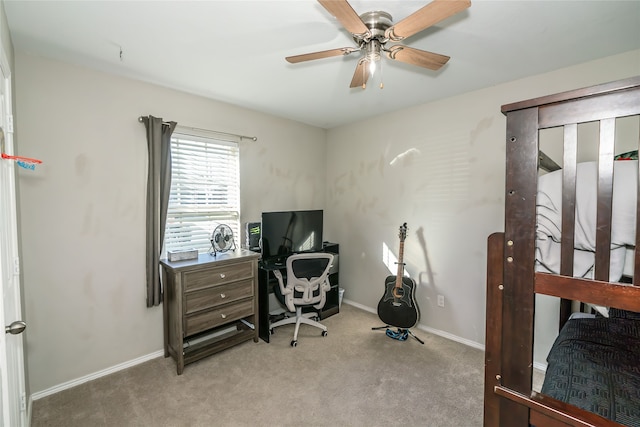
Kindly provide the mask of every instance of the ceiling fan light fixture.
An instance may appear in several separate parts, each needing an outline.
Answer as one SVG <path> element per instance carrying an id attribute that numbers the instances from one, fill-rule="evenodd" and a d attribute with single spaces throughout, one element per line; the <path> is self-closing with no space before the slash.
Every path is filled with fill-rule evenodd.
<path id="1" fill-rule="evenodd" d="M 371 75 L 375 74 L 377 64 L 381 59 L 381 43 L 377 40 L 373 39 L 370 43 L 366 45 L 366 50 L 365 59 L 369 64 L 369 70 Z"/>
<path id="2" fill-rule="evenodd" d="M 370 61 L 369 64 L 369 71 L 371 76 L 373 76 L 375 73 L 377 67 L 376 66 L 376 61 Z"/>

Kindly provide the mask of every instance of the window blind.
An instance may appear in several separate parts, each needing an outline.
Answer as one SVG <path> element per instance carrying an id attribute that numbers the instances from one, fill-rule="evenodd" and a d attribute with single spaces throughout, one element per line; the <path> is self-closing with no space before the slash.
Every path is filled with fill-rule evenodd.
<path id="1" fill-rule="evenodd" d="M 172 179 L 165 234 L 165 250 L 170 251 L 197 249 L 200 253 L 207 252 L 211 247 L 211 235 L 217 225 L 226 224 L 232 229 L 236 246 L 239 247 L 240 196 L 239 191 L 239 149 L 237 143 L 202 137 L 174 133 L 171 143 L 172 169 Z"/>

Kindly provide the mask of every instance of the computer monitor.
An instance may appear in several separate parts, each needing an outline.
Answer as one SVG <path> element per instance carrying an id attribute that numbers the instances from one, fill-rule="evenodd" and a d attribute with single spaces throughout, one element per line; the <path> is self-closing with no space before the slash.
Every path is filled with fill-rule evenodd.
<path id="1" fill-rule="evenodd" d="M 291 254 L 306 252 L 317 252 L 322 250 L 323 216 L 323 210 L 302 210 L 298 211 L 263 212 L 261 228 L 261 252 L 263 261 L 282 262 Z"/>

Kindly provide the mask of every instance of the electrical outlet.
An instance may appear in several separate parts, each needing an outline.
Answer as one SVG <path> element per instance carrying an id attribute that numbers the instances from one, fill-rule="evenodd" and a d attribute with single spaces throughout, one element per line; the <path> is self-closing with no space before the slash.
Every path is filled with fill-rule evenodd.
<path id="1" fill-rule="evenodd" d="M 444 296 L 442 295 L 438 295 L 437 298 L 437 305 L 440 307 L 444 307 L 445 305 Z"/>

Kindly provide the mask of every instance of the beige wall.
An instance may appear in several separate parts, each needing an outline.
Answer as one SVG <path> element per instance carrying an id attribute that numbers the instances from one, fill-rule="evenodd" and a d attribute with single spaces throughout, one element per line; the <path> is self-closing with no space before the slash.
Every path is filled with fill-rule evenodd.
<path id="1" fill-rule="evenodd" d="M 258 142 L 241 142 L 242 221 L 259 220 L 262 210 L 323 208 L 325 193 L 325 131 L 320 129 L 175 91 L 19 53 L 16 57 L 17 126 L 20 154 L 44 160 L 35 171 L 20 171 L 22 235 L 26 314 L 29 324 L 27 347 L 32 392 L 36 393 L 158 351 L 162 349 L 162 309 L 145 307 L 144 250 L 146 161 L 146 142 L 144 126 L 138 122 L 138 116 L 150 114 L 176 121 L 182 125 L 258 136 Z"/>
<path id="2" fill-rule="evenodd" d="M 499 109 L 504 104 L 628 77 L 640 74 L 640 50 L 472 92 L 328 131 L 327 174 L 327 226 L 335 240 L 341 243 L 341 280 L 347 298 L 367 307 L 375 307 L 382 296 L 384 279 L 389 273 L 383 262 L 384 244 L 397 253 L 399 225 L 406 221 L 410 230 L 405 245 L 406 269 L 417 283 L 416 298 L 422 314 L 420 325 L 480 346 L 484 345 L 485 325 L 486 238 L 492 232 L 504 230 L 504 165 L 505 119 Z M 557 326 L 557 313 L 554 309 L 551 315 L 539 315 L 540 328 Z M 546 348 L 553 337 L 537 335 L 536 344 Z M 437 295 L 445 296 L 445 308 L 437 307 Z"/>

